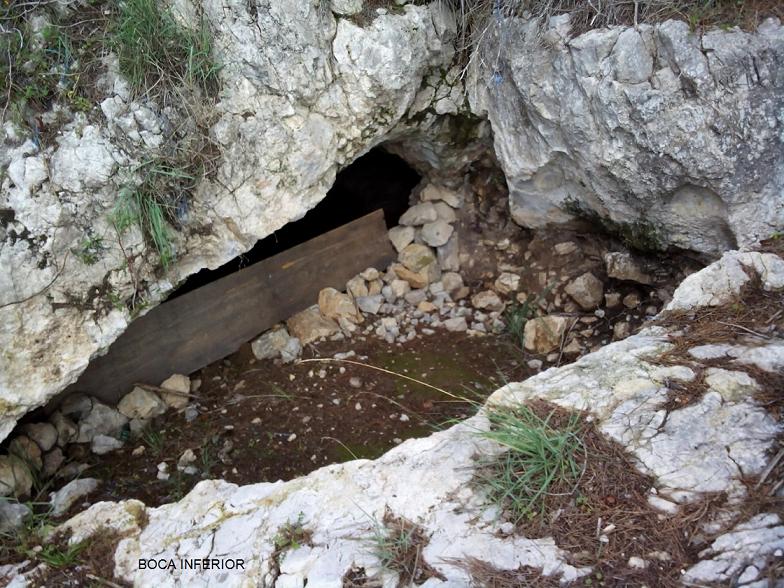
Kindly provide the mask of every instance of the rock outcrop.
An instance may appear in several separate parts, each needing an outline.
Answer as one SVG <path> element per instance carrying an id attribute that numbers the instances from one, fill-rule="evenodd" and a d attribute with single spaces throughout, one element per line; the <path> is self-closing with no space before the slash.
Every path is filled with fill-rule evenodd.
<path id="1" fill-rule="evenodd" d="M 496 153 L 506 176 L 513 217 L 526 227 L 561 223 L 576 216 L 599 222 L 644 247 L 674 246 L 714 254 L 764 238 L 784 225 L 784 186 L 781 103 L 784 98 L 784 28 L 774 19 L 761 24 L 757 32 L 725 31 L 691 32 L 688 23 L 673 20 L 658 24 L 593 30 L 572 38 L 567 14 L 543 24 L 535 20 L 505 19 L 491 23 L 484 49 L 484 67 L 478 67 L 470 84 L 472 111 L 491 120 Z"/>
<path id="2" fill-rule="evenodd" d="M 138 226 L 121 233 L 113 219 L 120 194 L 142 181 L 140 169 L 160 156 L 173 129 L 190 137 L 200 134 L 193 120 L 180 120 L 170 107 L 137 97 L 119 73 L 117 57 L 108 55 L 94 84 L 100 106 L 83 113 L 60 103 L 40 118 L 55 131 L 45 142 L 33 127 L 4 123 L 0 135 L 0 267 L 0 415 L 0 440 L 8 435 L 17 419 L 74 382 L 92 358 L 104 352 L 134 318 L 158 302 L 189 274 L 226 263 L 290 221 L 298 219 L 323 198 L 339 169 L 381 142 L 430 175 L 444 175 L 478 158 L 492 125 L 496 154 L 506 174 L 514 217 L 528 227 L 563 221 L 577 213 L 597 218 L 644 245 L 674 245 L 712 254 L 763 236 L 784 223 L 780 104 L 783 90 L 784 30 L 776 21 L 764 22 L 755 34 L 736 31 L 690 34 L 684 22 L 594 31 L 569 39 L 566 16 L 555 18 L 542 30 L 536 22 L 505 18 L 488 40 L 503 43 L 499 61 L 474 59 L 465 88 L 455 52 L 456 20 L 445 2 L 375 10 L 358 2 L 272 2 L 262 5 L 242 0 L 185 0 L 172 3 L 183 25 L 190 26 L 203 17 L 214 39 L 214 59 L 220 66 L 220 93 L 200 119 L 216 168 L 176 205 L 176 229 L 170 226 L 173 260 L 163 268 Z M 454 271 L 457 244 L 441 218 L 429 212 L 426 241 L 439 249 L 441 268 Z M 432 282 L 433 276 L 404 270 L 404 278 Z M 407 247 L 405 230 L 401 230 L 399 248 Z"/>
<path id="3" fill-rule="evenodd" d="M 495 455 L 503 449 L 477 434 L 488 429 L 488 419 L 482 410 L 477 416 L 427 438 L 407 441 L 375 461 L 360 460 L 326 467 L 289 482 L 265 483 L 241 487 L 221 481 L 203 481 L 180 502 L 149 509 L 137 501 L 99 503 L 65 523 L 74 543 L 107 528 L 122 535 L 115 554 L 115 574 L 136 585 L 174 586 L 198 580 L 228 586 L 341 586 L 344 575 L 353 567 L 362 567 L 369 577 L 378 574 L 386 586 L 396 585 L 396 574 L 382 567 L 369 545 L 387 509 L 421 526 L 430 540 L 421 554 L 443 579 L 430 577 L 427 586 L 469 586 L 465 568 L 457 564 L 471 556 L 506 571 L 528 566 L 567 581 L 589 574 L 592 570 L 567 563 L 574 560 L 551 538 L 531 539 L 511 532 L 495 507 L 488 505 L 480 487 L 471 483 L 483 456 Z M 684 360 L 682 365 L 660 362 L 661 355 L 673 347 L 674 328 L 653 326 L 560 368 L 552 368 L 521 383 L 508 384 L 489 398 L 489 405 L 512 405 L 538 399 L 588 412 L 601 433 L 623 445 L 654 482 L 647 499 L 665 521 L 693 502 L 710 493 L 724 493 L 729 497 L 720 514 L 709 514 L 704 529 L 717 537 L 701 551 L 700 560 L 685 570 L 684 579 L 696 584 L 723 583 L 741 577 L 745 586 L 764 576 L 765 558 L 784 549 L 784 523 L 775 513 L 758 512 L 747 520 L 736 520 L 749 490 L 742 482 L 763 473 L 782 425 L 752 396 L 743 365 L 773 372 L 784 368 L 784 344 L 775 337 L 738 346 L 735 356 L 724 356 L 723 369 L 712 368 L 706 389 L 691 405 L 667 409 L 668 391 L 673 382 L 690 382 L 697 365 Z M 719 262 L 687 279 L 676 292 L 670 307 L 695 312 L 710 301 L 701 297 L 695 302 L 694 291 L 704 292 L 709 282 L 713 295 L 737 292 L 746 279 L 730 269 L 740 262 L 772 286 L 784 278 L 781 259 L 771 254 L 730 252 Z M 191 571 L 140 568 L 140 558 L 151 557 L 162 560 L 188 558 L 240 558 L 246 561 L 244 570 Z M 281 527 L 299 523 L 311 534 L 308 544 L 294 546 L 282 557 L 276 547 Z M 644 566 L 647 554 L 630 554 L 629 567 Z"/>

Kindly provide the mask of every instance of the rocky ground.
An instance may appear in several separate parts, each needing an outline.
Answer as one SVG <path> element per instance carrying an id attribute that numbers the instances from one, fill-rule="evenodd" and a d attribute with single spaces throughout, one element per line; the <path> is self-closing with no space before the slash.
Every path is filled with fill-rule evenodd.
<path id="1" fill-rule="evenodd" d="M 364 457 L 383 470 L 395 454 L 409 461 L 411 448 L 482 429 L 482 416 L 472 416 L 492 392 L 510 382 L 540 382 L 531 397 L 597 414 L 592 441 L 608 468 L 586 500 L 613 501 L 645 511 L 634 520 L 662 545 L 673 539 L 660 533 L 654 521 L 682 510 L 690 532 L 699 533 L 711 499 L 725 507 L 743 498 L 748 475 L 759 474 L 778 427 L 744 398 L 759 386 L 769 396 L 777 384 L 774 376 L 726 370 L 720 359 L 684 356 L 680 344 L 665 352 L 654 342 L 689 325 L 690 319 L 679 316 L 662 327 L 650 327 L 666 302 L 673 311 L 701 304 L 725 304 L 729 295 L 712 296 L 710 290 L 744 280 L 741 265 L 757 264 L 763 284 L 778 289 L 776 257 L 743 258 L 708 268 L 696 286 L 686 281 L 673 301 L 674 283 L 699 265 L 687 257 L 660 259 L 632 254 L 611 239 L 583 232 L 532 233 L 516 228 L 492 199 L 427 184 L 415 191 L 417 200 L 389 235 L 400 256 L 388 269 L 369 268 L 348 282 L 345 292 L 323 289 L 316 304 L 253 340 L 235 354 L 189 376 L 175 375 L 159 385 L 138 386 L 113 408 L 87 396 L 72 396 L 45 422 L 25 422 L 11 438 L 1 472 L 11 493 L 49 502 L 31 509 L 59 521 L 100 500 L 140 501 L 148 507 L 185 504 L 200 492 L 186 494 L 201 481 L 220 477 L 223 488 L 291 480 L 294 485 L 317 468 Z M 550 526 L 519 531 L 539 549 L 554 536 L 559 547 L 537 564 L 488 559 L 488 543 L 477 556 L 470 547 L 461 557 L 474 567 L 452 566 L 454 582 L 480 570 L 514 569 L 518 565 L 576 581 L 594 569 L 615 575 L 615 584 L 635 575 L 629 557 L 644 571 L 650 562 L 646 553 L 585 556 L 585 538 Z M 730 317 L 722 342 L 750 332 L 767 340 L 778 335 L 780 317 L 775 312 L 764 330 L 754 323 L 765 313 L 755 306 Z M 684 458 L 686 422 L 729 423 L 728 440 L 707 439 Z M 694 546 L 680 544 L 668 564 L 655 563 L 646 582 L 672 582 L 674 566 L 696 562 Z M 288 563 L 277 556 L 272 569 L 259 558 L 268 585 L 287 585 Z M 3 546 L 10 561 L 25 561 L 28 570 L 45 561 L 7 540 Z M 29 506 L 7 502 L 8 519 L 25 529 Z M 389 514 L 388 525 L 422 523 L 405 508 Z M 367 577 L 383 577 L 385 572 L 351 551 Z M 612 511 L 589 520 L 612 530 L 617 513 Z M 644 442 L 651 429 L 668 427 L 656 448 Z M 756 370 L 773 369 L 779 359 L 775 345 Z M 661 353 L 656 367 L 636 365 L 647 353 Z M 378 525 L 385 517 L 377 506 L 362 507 Z M 348 465 L 346 470 L 318 470 L 305 481 L 354 469 Z M 711 453 L 721 444 L 739 447 L 719 458 Z M 711 342 L 715 329 L 688 338 Z M 212 500 L 223 492 L 211 485 L 203 500 Z M 378 501 L 399 491 L 385 487 L 378 490 Z M 730 395 L 712 404 L 711 388 Z M 779 403 L 768 397 L 767 406 L 777 419 Z M 578 368 L 586 359 L 602 376 Z M 742 481 L 726 467 L 737 462 Z M 742 403 L 740 408 L 727 408 L 727 397 Z M 459 442 L 473 447 L 477 441 L 470 435 Z M 423 441 L 404 441 L 443 430 Z M 777 302 L 755 297 L 751 305 Z M 566 516 L 567 529 L 582 528 Z M 467 502 L 477 508 L 479 492 Z M 548 393 L 551 377 L 558 392 Z M 438 556 L 448 562 L 451 550 Z"/>
<path id="2" fill-rule="evenodd" d="M 107 551 L 88 547 L 109 543 L 117 581 L 160 586 L 178 585 L 349 586 L 442 585 L 446 586 L 595 585 L 710 585 L 769 586 L 781 574 L 784 537 L 781 515 L 781 375 L 784 364 L 782 301 L 784 260 L 773 253 L 732 253 L 683 281 L 662 313 L 636 334 L 604 346 L 568 364 L 501 387 L 478 414 L 424 438 L 406 440 L 374 461 L 358 460 L 323 467 L 293 480 L 239 485 L 224 481 L 203 481 L 179 501 L 154 508 L 136 500 L 98 503 L 65 523 L 63 545 L 88 545 L 81 564 L 64 568 L 40 565 L 12 585 L 64 582 L 87 570 L 92 574 Z M 483 482 L 488 461 L 504 454 L 502 446 L 487 438 L 496 409 L 528 405 L 560 427 L 576 414 L 583 458 L 579 483 L 568 493 L 549 496 L 545 518 L 514 519 L 508 502 L 490 503 Z M 349 378 L 348 385 L 328 392 L 338 413 L 354 413 L 374 377 L 302 362 L 288 373 L 314 390 L 320 382 Z M 140 568 L 139 558 L 179 561 L 183 557 L 243 558 L 247 569 L 198 571 Z M 219 390 L 244 356 L 251 362 L 247 349 L 225 363 L 204 369 L 197 393 L 207 395 L 210 380 Z M 397 427 L 403 414 L 413 417 L 414 390 L 402 392 L 404 409 L 381 404 L 383 416 Z M 157 471 L 159 478 L 203 464 L 184 457 Z M 301 397 L 278 422 L 288 424 L 307 402 Z M 493 338 L 474 335 L 470 345 L 486 345 Z M 248 401 L 226 386 L 224 397 Z M 446 346 L 445 331 L 429 340 Z M 277 448 L 297 443 L 290 437 L 277 441 Z M 329 355 L 334 341 L 316 346 Z"/>

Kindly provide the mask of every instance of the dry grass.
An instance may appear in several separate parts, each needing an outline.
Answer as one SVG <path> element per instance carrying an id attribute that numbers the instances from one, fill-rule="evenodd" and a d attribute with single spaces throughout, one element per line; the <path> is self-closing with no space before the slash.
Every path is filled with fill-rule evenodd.
<path id="1" fill-rule="evenodd" d="M 446 579 L 438 571 L 425 561 L 423 552 L 429 541 L 429 537 L 421 526 L 403 517 L 396 516 L 387 508 L 381 523 L 377 526 L 373 539 L 373 551 L 385 568 L 395 572 L 399 575 L 398 588 L 402 588 L 412 583 L 419 585 L 431 578 Z"/>
<path id="2" fill-rule="evenodd" d="M 697 560 L 695 540 L 701 522 L 724 502 L 723 495 L 710 495 L 691 505 L 683 507 L 678 515 L 661 520 L 661 513 L 649 505 L 647 498 L 653 485 L 653 479 L 637 470 L 631 457 L 621 445 L 604 437 L 583 414 L 579 414 L 577 434 L 588 458 L 577 485 L 567 480 L 553 484 L 545 496 L 542 516 L 517 518 L 512 511 L 506 511 L 516 522 L 515 532 L 530 538 L 553 537 L 557 545 L 570 554 L 570 563 L 579 566 L 593 566 L 596 572 L 582 582 L 613 586 L 620 585 L 677 586 L 681 570 Z M 474 562 L 472 569 L 482 577 L 475 577 L 475 586 L 544 585 L 532 570 L 526 569 L 499 573 Z M 540 401 L 529 406 L 554 429 L 573 430 L 575 414 Z M 634 555 L 650 562 L 645 570 L 629 569 L 628 561 Z M 655 559 L 651 553 L 667 551 L 668 560 Z"/>
<path id="3" fill-rule="evenodd" d="M 760 389 L 756 396 L 761 403 L 779 414 L 784 406 L 784 374 L 765 371 L 755 366 L 721 359 L 696 361 L 689 353 L 690 348 L 711 344 L 732 344 L 751 345 L 764 343 L 774 338 L 784 337 L 784 290 L 767 291 L 762 288 L 759 278 L 754 274 L 753 278 L 745 285 L 734 299 L 722 305 L 713 307 L 702 307 L 692 311 L 676 311 L 666 312 L 654 323 L 672 330 L 670 341 L 674 346 L 652 361 L 664 365 L 684 365 L 690 367 L 695 374 L 695 378 L 687 382 L 669 382 L 670 393 L 665 408 L 671 410 L 691 404 L 699 400 L 706 391 L 705 374 L 707 367 L 719 367 L 745 372 L 755 380 Z"/>

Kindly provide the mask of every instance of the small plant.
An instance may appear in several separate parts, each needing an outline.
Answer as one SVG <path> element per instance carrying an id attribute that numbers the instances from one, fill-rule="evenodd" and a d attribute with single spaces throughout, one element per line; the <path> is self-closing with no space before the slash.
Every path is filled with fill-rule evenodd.
<path id="1" fill-rule="evenodd" d="M 165 437 L 163 433 L 150 429 L 148 429 L 143 432 L 142 437 L 143 442 L 148 446 L 153 453 L 157 456 L 161 455 L 165 444 Z"/>
<path id="2" fill-rule="evenodd" d="M 411 584 L 421 584 L 431 577 L 445 580 L 442 574 L 428 564 L 423 557 L 423 551 L 429 542 L 429 538 L 421 526 L 405 518 L 396 516 L 387 507 L 381 523 L 374 520 L 375 526 L 373 538 L 373 553 L 380 561 L 383 567 L 399 574 L 398 588 Z"/>
<path id="3" fill-rule="evenodd" d="M 312 531 L 308 530 L 304 527 L 304 513 L 300 512 L 295 522 L 288 522 L 280 528 L 274 538 L 275 552 L 280 553 L 287 550 L 296 550 L 302 546 L 310 543 L 312 536 Z"/>
<path id="4" fill-rule="evenodd" d="M 487 416 L 490 422 L 490 430 L 481 433 L 482 436 L 503 446 L 507 451 L 486 463 L 483 471 L 479 476 L 480 483 L 487 489 L 490 500 L 510 515 L 515 523 L 538 516 L 544 517 L 546 513 L 546 499 L 554 493 L 573 493 L 585 464 L 586 452 L 580 437 L 581 427 L 580 416 L 574 413 L 556 427 L 553 423 L 555 408 L 543 419 L 528 406 L 521 405 L 514 407 L 491 407 L 487 409 Z"/>
<path id="5" fill-rule="evenodd" d="M 530 320 L 537 317 L 539 313 L 539 303 L 544 300 L 551 290 L 554 285 L 550 284 L 540 294 L 529 294 L 524 302 L 520 303 L 516 302 L 507 308 L 504 314 L 504 321 L 506 325 L 506 332 L 511 335 L 517 345 L 523 350 L 524 344 L 524 332 L 526 323 Z"/>
<path id="6" fill-rule="evenodd" d="M 113 221 L 118 231 L 123 232 L 135 224 L 140 228 L 145 238 L 156 250 L 162 266 L 166 269 L 174 258 L 174 250 L 169 230 L 169 224 L 178 222 L 178 203 L 183 200 L 195 181 L 195 177 L 187 173 L 184 169 L 164 163 L 149 161 L 140 166 L 144 173 L 141 183 L 134 187 L 126 187 L 120 191 L 120 197 L 113 214 Z"/>
<path id="7" fill-rule="evenodd" d="M 59 545 L 60 542 L 46 543 L 36 555 L 37 558 L 52 567 L 59 568 L 70 566 L 78 560 L 80 554 L 88 545 L 88 541 L 84 541 L 72 544 Z"/>
<path id="8" fill-rule="evenodd" d="M 97 262 L 101 255 L 106 249 L 102 237 L 91 235 L 89 235 L 81 241 L 77 248 L 72 249 L 72 253 L 83 263 L 86 265 L 93 265 Z"/>

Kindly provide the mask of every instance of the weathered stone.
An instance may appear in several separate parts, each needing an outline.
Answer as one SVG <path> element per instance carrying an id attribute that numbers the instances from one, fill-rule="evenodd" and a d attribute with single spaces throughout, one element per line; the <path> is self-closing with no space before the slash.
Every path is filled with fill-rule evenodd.
<path id="1" fill-rule="evenodd" d="M 100 434 L 95 436 L 94 436 L 91 442 L 91 451 L 97 455 L 103 455 L 122 448 L 124 445 L 123 441 L 110 436 Z M 138 421 L 142 419 L 133 419 L 132 422 Z"/>
<path id="2" fill-rule="evenodd" d="M 444 327 L 449 331 L 454 332 L 465 332 L 468 327 L 465 317 L 460 316 L 448 319 L 443 322 Z"/>
<path id="3" fill-rule="evenodd" d="M 627 253 L 619 252 L 610 252 L 605 255 L 604 259 L 608 277 L 622 280 L 626 280 L 644 284 L 652 284 L 652 279 L 649 275 L 642 271 L 640 263 Z"/>
<path id="4" fill-rule="evenodd" d="M 32 513 L 31 509 L 25 504 L 9 500 L 5 498 L 0 498 L 0 534 L 4 534 L 15 533 L 22 528 L 26 520 Z"/>
<path id="5" fill-rule="evenodd" d="M 592 310 L 600 306 L 603 301 L 604 289 L 603 283 L 590 272 L 586 272 L 570 282 L 563 290 L 584 310 Z"/>
<path id="6" fill-rule="evenodd" d="M 16 456 L 35 470 L 40 470 L 43 464 L 42 459 L 42 452 L 39 446 L 26 435 L 19 435 L 11 440 L 8 447 L 9 454 Z"/>
<path id="7" fill-rule="evenodd" d="M 459 208 L 462 206 L 463 198 L 460 193 L 443 186 L 432 184 L 428 184 L 423 190 L 420 195 L 421 200 L 426 202 L 433 201 L 441 201 L 453 208 Z"/>
<path id="8" fill-rule="evenodd" d="M 423 289 L 418 289 L 405 293 L 404 298 L 407 303 L 413 306 L 416 306 L 427 298 L 427 292 Z"/>
<path id="9" fill-rule="evenodd" d="M 471 298 L 471 302 L 474 307 L 480 309 L 492 311 L 499 311 L 504 309 L 504 303 L 495 292 L 489 290 L 478 293 Z"/>
<path id="10" fill-rule="evenodd" d="M 557 255 L 565 256 L 575 252 L 578 250 L 578 246 L 572 241 L 568 241 L 566 242 L 562 242 L 555 245 L 554 249 Z"/>
<path id="11" fill-rule="evenodd" d="M 18 497 L 28 495 L 33 485 L 33 476 L 28 466 L 20 459 L 12 454 L 7 456 L 0 456 L 0 496 L 14 496 Z"/>
<path id="12" fill-rule="evenodd" d="M 180 374 L 174 374 L 161 383 L 159 387 L 164 390 L 160 392 L 160 396 L 167 406 L 176 410 L 183 409 L 188 403 L 191 390 L 191 382 L 188 376 Z"/>
<path id="13" fill-rule="evenodd" d="M 286 323 L 289 330 L 304 346 L 322 337 L 328 337 L 340 331 L 340 329 L 336 322 L 322 316 L 317 305 L 314 305 L 290 318 Z"/>
<path id="14" fill-rule="evenodd" d="M 379 278 L 371 281 L 368 284 L 368 296 L 375 296 L 380 294 L 382 289 L 385 283 Z"/>
<path id="15" fill-rule="evenodd" d="M 444 289 L 447 293 L 452 294 L 459 289 L 464 285 L 462 276 L 460 274 L 453 272 L 447 272 L 442 274 L 441 281 L 443 285 Z"/>
<path id="16" fill-rule="evenodd" d="M 415 230 L 413 227 L 403 226 L 398 226 L 388 230 L 388 236 L 397 252 L 401 252 L 406 247 L 414 241 L 415 235 Z"/>
<path id="17" fill-rule="evenodd" d="M 356 299 L 357 306 L 361 312 L 374 315 L 378 313 L 381 306 L 384 300 L 383 296 L 379 295 L 369 296 L 360 297 Z"/>
<path id="18" fill-rule="evenodd" d="M 41 473 L 46 478 L 54 476 L 65 461 L 65 457 L 60 447 L 55 447 L 43 456 L 43 465 Z"/>
<path id="19" fill-rule="evenodd" d="M 167 406 L 165 402 L 154 392 L 144 388 L 137 386 L 129 393 L 124 396 L 118 404 L 118 411 L 123 415 L 129 419 L 137 418 L 148 419 L 162 415 L 166 412 Z"/>
<path id="20" fill-rule="evenodd" d="M 621 304 L 621 297 L 620 293 L 616 292 L 612 292 L 610 293 L 605 293 L 604 297 L 605 299 L 605 306 L 608 308 L 615 308 Z"/>
<path id="21" fill-rule="evenodd" d="M 92 408 L 89 413 L 82 418 L 78 424 L 79 430 L 76 443 L 89 443 L 97 434 L 106 435 L 118 438 L 124 427 L 128 422 L 128 418 L 117 410 L 104 404 L 93 398 Z"/>
<path id="22" fill-rule="evenodd" d="M 379 279 L 381 274 L 376 268 L 369 267 L 359 274 L 360 277 L 369 282 L 372 282 Z"/>
<path id="23" fill-rule="evenodd" d="M 335 13 L 344 16 L 351 16 L 359 14 L 363 9 L 363 0 L 330 0 L 331 10 Z"/>
<path id="24" fill-rule="evenodd" d="M 365 279 L 359 276 L 356 276 L 350 280 L 346 284 L 346 292 L 353 298 L 357 298 L 368 295 L 368 288 Z"/>
<path id="25" fill-rule="evenodd" d="M 565 317 L 553 315 L 546 316 L 532 319 L 526 322 L 524 329 L 524 347 L 528 350 L 537 353 L 543 354 L 551 352 L 559 347 L 564 334 L 568 326 L 568 319 Z"/>
<path id="26" fill-rule="evenodd" d="M 509 272 L 503 272 L 496 280 L 494 284 L 495 289 L 502 294 L 510 294 L 515 292 L 519 288 L 520 276 Z"/>
<path id="27" fill-rule="evenodd" d="M 426 288 L 432 282 L 440 279 L 441 273 L 438 264 L 432 262 L 421 270 L 415 272 L 400 264 L 394 264 L 393 268 L 398 278 L 407 282 L 411 288 L 416 289 Z"/>
<path id="28" fill-rule="evenodd" d="M 459 243 L 459 237 L 457 232 L 454 232 L 447 243 L 437 249 L 437 260 L 441 269 L 445 271 L 452 271 L 457 272 L 460 268 Z"/>
<path id="29" fill-rule="evenodd" d="M 625 307 L 629 309 L 633 309 L 638 307 L 641 302 L 641 298 L 638 292 L 632 292 L 623 297 L 622 302 Z"/>
<path id="30" fill-rule="evenodd" d="M 57 445 L 60 447 L 64 447 L 69 443 L 76 439 L 78 435 L 78 427 L 72 420 L 59 411 L 55 411 L 50 418 L 50 422 L 54 425 L 57 431 Z"/>
<path id="31" fill-rule="evenodd" d="M 69 482 L 59 490 L 50 494 L 50 502 L 53 516 L 60 516 L 65 513 L 80 499 L 95 491 L 100 484 L 99 480 L 92 478 L 84 478 Z"/>
<path id="32" fill-rule="evenodd" d="M 424 202 L 415 205 L 408 209 L 399 219 L 399 224 L 405 226 L 419 226 L 436 221 L 438 218 L 437 210 L 431 202 Z"/>
<path id="33" fill-rule="evenodd" d="M 631 327 L 629 323 L 625 321 L 617 321 L 613 326 L 613 340 L 621 340 L 626 338 L 630 335 Z"/>
<path id="34" fill-rule="evenodd" d="M 428 266 L 436 262 L 436 258 L 431 249 L 425 245 L 417 244 L 410 244 L 398 255 L 398 261 L 409 270 L 413 272 L 420 272 Z"/>
<path id="35" fill-rule="evenodd" d="M 411 290 L 411 287 L 407 281 L 399 279 L 394 279 L 390 283 L 391 292 L 395 299 L 399 298 L 403 296 Z"/>
<path id="36" fill-rule="evenodd" d="M 87 395 L 78 393 L 70 395 L 64 399 L 59 408 L 60 412 L 68 417 L 78 420 L 82 418 L 92 410 L 93 406 L 93 399 Z"/>
<path id="37" fill-rule="evenodd" d="M 454 231 L 454 228 L 446 221 L 439 219 L 435 221 L 424 225 L 421 230 L 421 236 L 423 241 L 428 245 L 434 247 L 442 246 L 446 244 Z"/>
<path id="38" fill-rule="evenodd" d="M 260 336 L 251 343 L 251 349 L 256 359 L 263 360 L 273 359 L 279 357 L 281 351 L 286 345 L 290 337 L 288 331 L 284 328 L 273 328 Z"/>
<path id="39" fill-rule="evenodd" d="M 338 321 L 345 319 L 352 323 L 357 324 L 362 323 L 364 319 L 349 296 L 333 288 L 324 288 L 319 292 L 318 303 L 319 309 L 324 317 Z"/>
<path id="40" fill-rule="evenodd" d="M 53 424 L 42 422 L 40 423 L 32 423 L 23 425 L 19 430 L 36 443 L 43 452 L 49 451 L 57 442 L 58 436 L 58 432 Z"/>
<path id="41" fill-rule="evenodd" d="M 444 202 L 439 202 L 434 203 L 438 216 L 439 220 L 442 220 L 448 223 L 453 223 L 457 220 L 457 216 L 454 209 L 450 206 Z"/>

